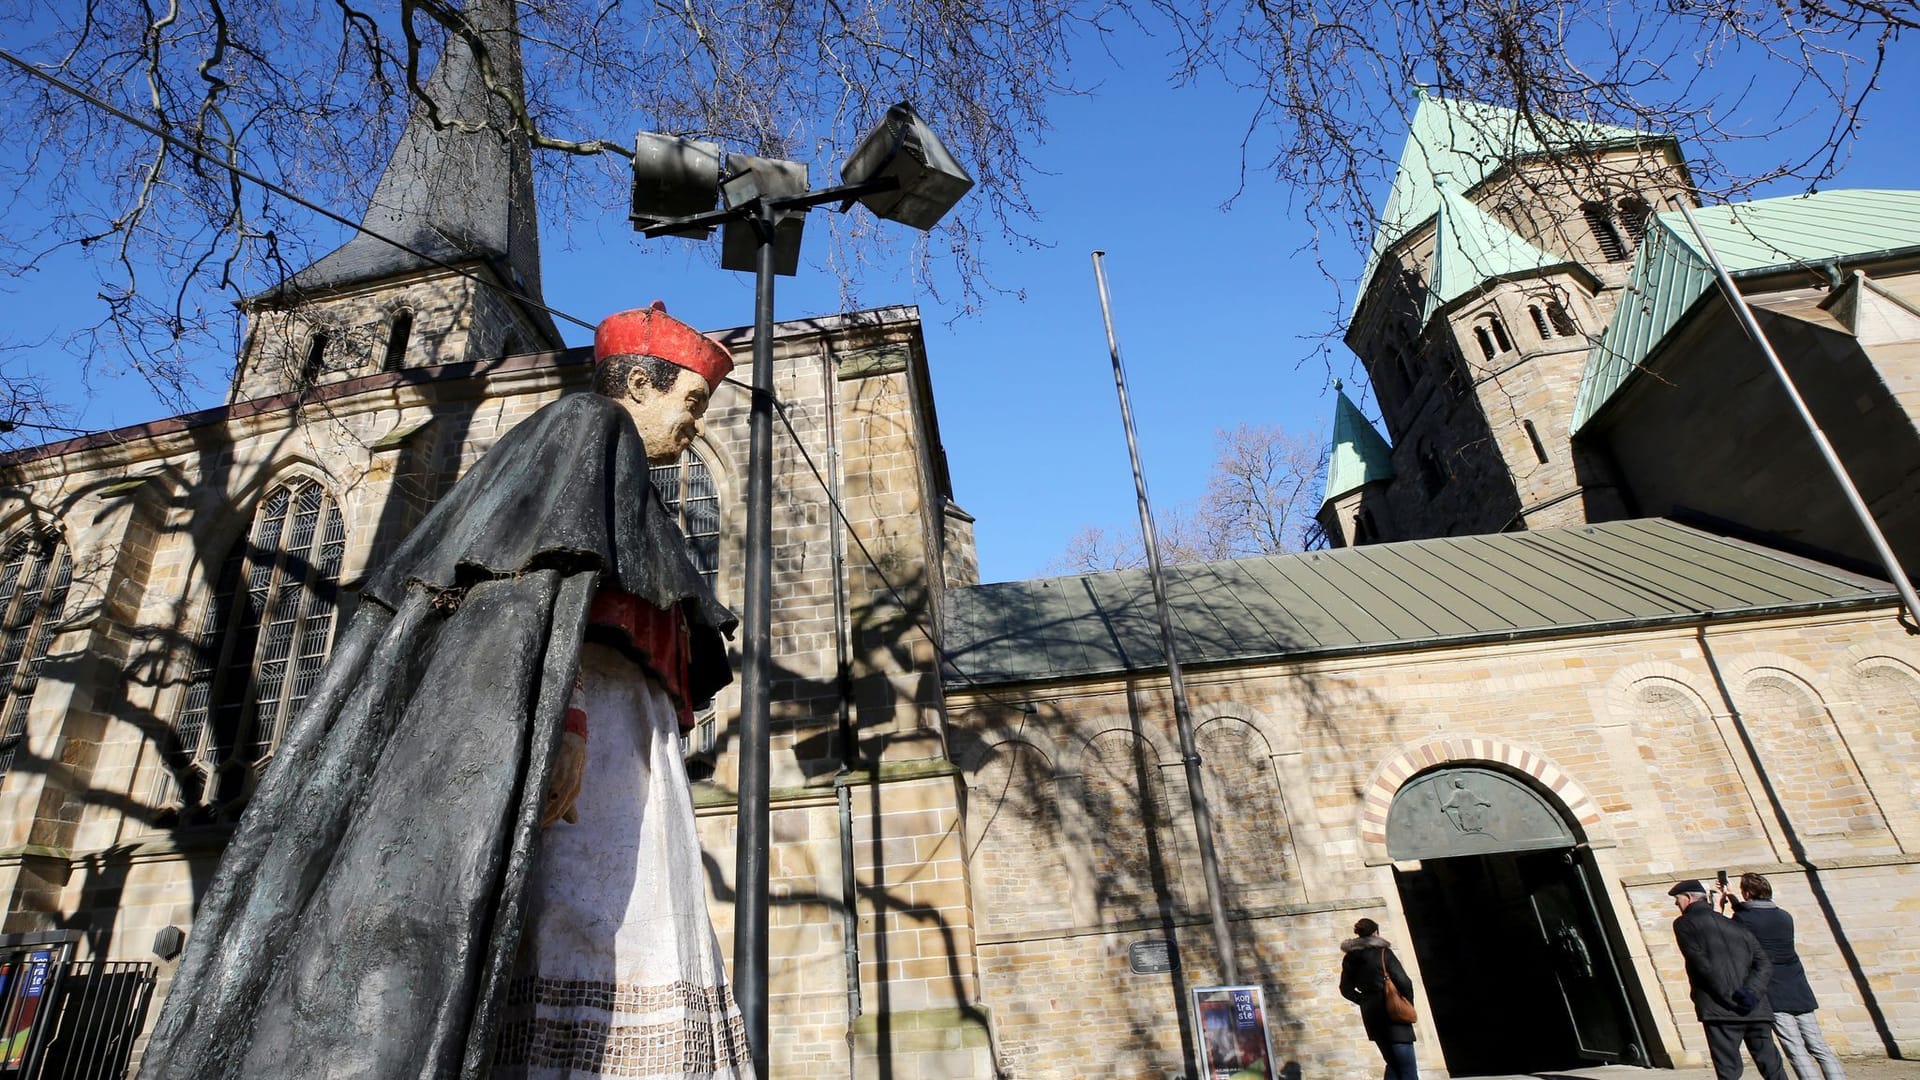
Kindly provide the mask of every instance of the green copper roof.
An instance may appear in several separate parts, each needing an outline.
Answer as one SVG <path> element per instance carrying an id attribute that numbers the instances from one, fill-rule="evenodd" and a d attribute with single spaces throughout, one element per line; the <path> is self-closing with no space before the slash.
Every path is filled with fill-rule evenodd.
<path id="1" fill-rule="evenodd" d="M 1422 649 L 1468 642 L 1586 633 L 1759 614 L 1893 603 L 1897 594 L 1884 582 L 1656 518 L 1544 530 L 1383 544 L 1168 567 L 1166 586 L 1176 652 L 1185 666 L 1269 663 L 1315 656 Z M 949 589 L 943 622 L 944 681 L 950 692 L 991 685 L 1163 669 L 1151 584 L 1144 569 Z"/>
<path id="2" fill-rule="evenodd" d="M 1438 183 L 1436 250 L 1431 278 L 1422 312 L 1423 322 L 1437 310 L 1472 291 L 1490 279 L 1518 275 L 1566 262 L 1520 237 L 1442 182 Z"/>
<path id="3" fill-rule="evenodd" d="M 1351 492 L 1370 482 L 1391 478 L 1394 474 L 1390 461 L 1390 450 L 1387 443 L 1336 383 L 1337 397 L 1325 491 L 1323 503 Z"/>
<path id="4" fill-rule="evenodd" d="M 1610 125 L 1563 120 L 1538 114 L 1526 116 L 1502 106 L 1432 97 L 1422 91 L 1389 195 L 1379 219 L 1359 291 L 1362 297 L 1382 254 L 1439 212 L 1440 196 L 1435 179 L 1445 179 L 1455 191 L 1467 191 L 1513 159 L 1580 146 L 1602 146 L 1642 140 L 1650 136 Z"/>
<path id="5" fill-rule="evenodd" d="M 1703 208 L 1694 214 L 1724 264 L 1736 278 L 1760 276 L 1811 264 L 1874 257 L 1920 247 L 1920 191 L 1844 190 Z M 1591 419 L 1652 355 L 1702 297 L 1715 289 L 1713 272 L 1683 215 L 1674 209 L 1656 216 L 1639 250 L 1613 319 L 1589 356 L 1576 402 L 1573 424 L 1576 431 Z"/>

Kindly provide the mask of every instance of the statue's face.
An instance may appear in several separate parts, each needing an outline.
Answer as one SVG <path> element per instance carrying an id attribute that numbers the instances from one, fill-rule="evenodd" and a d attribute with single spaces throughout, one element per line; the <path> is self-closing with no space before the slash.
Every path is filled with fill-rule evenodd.
<path id="1" fill-rule="evenodd" d="M 642 370 L 635 368 L 629 383 L 627 395 L 616 400 L 631 417 L 643 441 L 651 464 L 666 464 L 675 461 L 691 443 L 700 429 L 699 422 L 707 408 L 710 390 L 704 378 L 692 370 L 680 369 L 677 380 L 666 390 L 656 390 L 647 380 Z"/>

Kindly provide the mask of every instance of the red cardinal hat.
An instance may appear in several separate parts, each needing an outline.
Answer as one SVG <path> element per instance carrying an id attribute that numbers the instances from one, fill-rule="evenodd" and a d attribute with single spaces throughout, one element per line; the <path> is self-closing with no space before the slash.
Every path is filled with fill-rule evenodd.
<path id="1" fill-rule="evenodd" d="M 595 330 L 595 364 L 613 357 L 639 355 L 656 357 L 700 374 L 711 388 L 716 387 L 734 365 L 728 350 L 691 327 L 667 315 L 664 303 L 656 299 L 650 307 L 620 312 L 604 319 Z"/>

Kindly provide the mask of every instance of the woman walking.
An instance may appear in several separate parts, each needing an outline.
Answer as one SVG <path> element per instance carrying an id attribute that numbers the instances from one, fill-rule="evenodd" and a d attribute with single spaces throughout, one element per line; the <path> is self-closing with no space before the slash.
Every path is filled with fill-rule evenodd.
<path id="1" fill-rule="evenodd" d="M 1341 943 L 1343 958 L 1340 993 L 1360 1007 L 1367 1038 L 1376 1044 L 1385 1062 L 1384 1080 L 1418 1080 L 1411 1019 L 1399 1020 L 1389 1014 L 1388 981 L 1409 1006 L 1413 999 L 1413 984 L 1388 943 L 1378 935 L 1379 926 L 1372 919 L 1360 918 L 1353 927 L 1356 937 Z"/>

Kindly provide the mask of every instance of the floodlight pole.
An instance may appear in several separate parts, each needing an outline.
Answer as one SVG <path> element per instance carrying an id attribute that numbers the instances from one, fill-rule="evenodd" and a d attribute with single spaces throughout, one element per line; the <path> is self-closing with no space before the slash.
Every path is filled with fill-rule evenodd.
<path id="1" fill-rule="evenodd" d="M 862 195 L 891 190 L 899 185 L 893 177 L 774 198 L 757 198 L 748 204 L 650 224 L 640 231 L 650 237 L 745 220 L 752 224 L 756 241 L 756 285 L 750 413 L 741 670 L 741 714 L 739 727 L 733 987 L 757 1078 L 768 1080 L 769 1010 L 770 758 L 772 535 L 772 433 L 775 399 L 773 373 L 773 306 L 776 271 L 775 229 L 781 215 L 839 201 L 843 211 Z"/>
<path id="2" fill-rule="evenodd" d="M 738 767 L 734 984 L 755 1076 L 766 1080 L 768 1056 L 768 956 L 770 828 L 771 540 L 773 380 L 774 213 L 762 200 L 751 217 L 757 239 L 752 388 L 750 410 L 742 658 L 742 705 Z"/>

